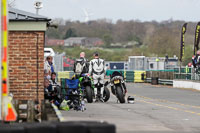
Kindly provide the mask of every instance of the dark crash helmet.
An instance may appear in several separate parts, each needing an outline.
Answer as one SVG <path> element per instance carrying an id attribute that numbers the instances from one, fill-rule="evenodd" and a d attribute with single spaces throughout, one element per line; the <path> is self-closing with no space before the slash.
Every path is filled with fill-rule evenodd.
<path id="1" fill-rule="evenodd" d="M 96 50 L 93 55 L 95 56 L 99 56 L 99 54 Z"/>
<path id="2" fill-rule="evenodd" d="M 129 103 L 134 103 L 134 99 L 135 100 L 133 96 L 128 96 L 127 101 Z"/>

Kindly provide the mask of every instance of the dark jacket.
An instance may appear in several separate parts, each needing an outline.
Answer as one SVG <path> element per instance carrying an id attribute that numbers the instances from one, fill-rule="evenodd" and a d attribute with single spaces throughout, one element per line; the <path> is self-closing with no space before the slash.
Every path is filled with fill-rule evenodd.
<path id="1" fill-rule="evenodd" d="M 83 65 L 85 62 L 85 66 L 84 66 L 82 71 L 81 74 L 86 73 L 88 73 L 89 69 L 89 64 L 87 60 L 88 59 L 86 59 L 82 57 L 81 57 L 77 60 L 82 60 Z M 75 73 L 75 69 L 76 67 L 77 61 L 75 61 L 73 70 Z"/>

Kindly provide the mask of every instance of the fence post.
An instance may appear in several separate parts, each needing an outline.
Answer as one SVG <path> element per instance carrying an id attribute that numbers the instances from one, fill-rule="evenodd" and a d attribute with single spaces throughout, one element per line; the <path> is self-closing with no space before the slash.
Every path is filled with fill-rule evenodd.
<path id="1" fill-rule="evenodd" d="M 34 101 L 32 100 L 28 100 L 27 103 L 27 122 L 33 122 L 34 120 L 35 112 Z"/>

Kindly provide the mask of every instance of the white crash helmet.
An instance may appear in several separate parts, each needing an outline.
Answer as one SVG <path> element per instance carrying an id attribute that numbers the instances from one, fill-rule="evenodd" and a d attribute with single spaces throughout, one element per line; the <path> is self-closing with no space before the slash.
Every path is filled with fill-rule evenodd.
<path id="1" fill-rule="evenodd" d="M 134 103 L 134 99 L 135 101 L 134 97 L 130 96 L 129 95 L 127 99 L 128 103 Z"/>

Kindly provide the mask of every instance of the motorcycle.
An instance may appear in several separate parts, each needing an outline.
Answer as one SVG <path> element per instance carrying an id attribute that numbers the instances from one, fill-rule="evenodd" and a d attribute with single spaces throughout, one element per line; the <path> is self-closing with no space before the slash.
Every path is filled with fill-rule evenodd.
<path id="1" fill-rule="evenodd" d="M 109 100 L 110 96 L 110 92 L 108 88 L 107 89 L 108 82 L 107 82 L 104 84 L 100 83 L 100 79 L 101 80 L 99 77 L 98 82 L 95 87 L 97 88 L 97 96 L 96 97 L 97 101 L 100 101 L 101 97 L 101 87 L 105 86 L 104 87 L 103 95 L 102 99 L 103 97 L 103 102 L 107 102 Z"/>
<path id="2" fill-rule="evenodd" d="M 113 75 L 110 75 L 110 80 L 111 90 L 113 94 L 114 95 L 116 96 L 120 103 L 125 103 L 125 98 L 126 88 L 122 74 L 117 71 L 115 71 L 111 74 Z"/>
<path id="3" fill-rule="evenodd" d="M 79 78 L 81 89 L 83 90 L 84 98 L 86 98 L 88 103 L 92 103 L 93 102 L 94 94 L 94 87 L 93 82 L 91 78 L 88 74 L 81 74 L 83 75 Z"/>

